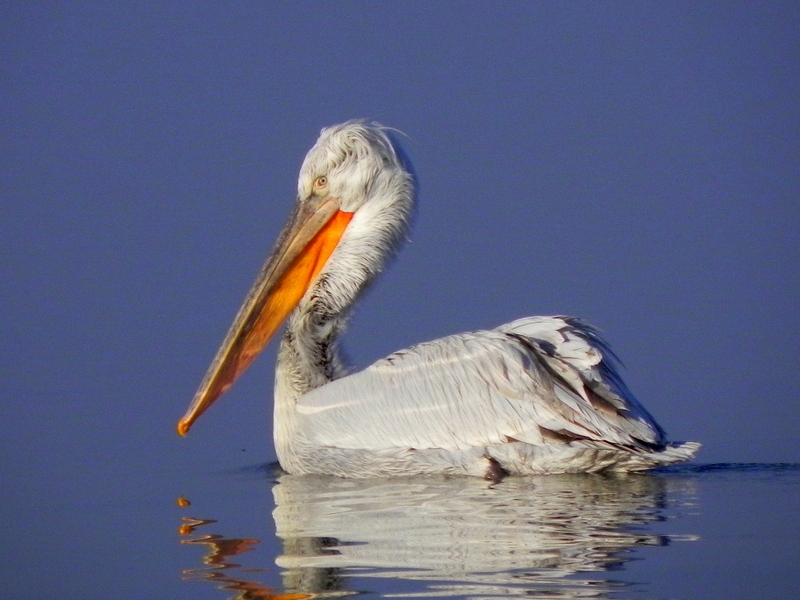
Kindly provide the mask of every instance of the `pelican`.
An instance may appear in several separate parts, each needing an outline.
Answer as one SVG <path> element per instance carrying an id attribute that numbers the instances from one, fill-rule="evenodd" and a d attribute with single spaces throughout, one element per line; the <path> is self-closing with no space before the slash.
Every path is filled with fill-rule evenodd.
<path id="1" fill-rule="evenodd" d="M 694 442 L 668 443 L 664 431 L 628 389 L 618 373 L 615 357 L 594 327 L 576 318 L 560 316 L 523 318 L 492 329 L 454 335 L 401 350 L 356 373 L 348 374 L 337 344 L 354 303 L 404 239 L 415 200 L 415 181 L 411 167 L 391 131 L 377 123 L 356 120 L 324 129 L 305 158 L 299 174 L 297 203 L 288 223 L 247 296 L 184 417 L 178 423 L 179 434 L 185 435 L 195 420 L 233 384 L 288 317 L 278 354 L 274 394 L 274 443 L 281 467 L 289 473 L 364 477 L 433 474 L 481 476 L 496 482 L 506 475 L 576 472 L 641 471 L 690 459 L 701 445 Z"/>

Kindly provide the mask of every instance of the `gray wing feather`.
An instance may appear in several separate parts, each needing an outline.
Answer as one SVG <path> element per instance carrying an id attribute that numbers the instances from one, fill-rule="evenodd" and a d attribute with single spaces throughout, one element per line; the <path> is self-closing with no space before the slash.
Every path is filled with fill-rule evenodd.
<path id="1" fill-rule="evenodd" d="M 454 335 L 397 352 L 358 373 L 336 380 L 299 398 L 296 411 L 305 431 L 318 445 L 357 449 L 400 448 L 437 448 L 457 450 L 517 441 L 535 445 L 560 444 L 574 440 L 594 440 L 626 447 L 653 449 L 664 445 L 664 433 L 624 385 L 616 369 L 616 360 L 596 329 L 578 320 L 564 317 L 530 317 L 494 329 Z"/>

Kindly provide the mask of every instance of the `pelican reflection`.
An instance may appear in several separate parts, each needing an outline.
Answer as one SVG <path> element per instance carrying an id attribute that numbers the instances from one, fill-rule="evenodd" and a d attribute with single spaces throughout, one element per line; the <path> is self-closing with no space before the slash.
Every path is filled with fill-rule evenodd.
<path id="1" fill-rule="evenodd" d="M 656 475 L 609 476 L 587 475 L 556 475 L 508 479 L 493 487 L 478 479 L 431 477 L 354 480 L 333 477 L 282 475 L 273 487 L 275 528 L 282 547 L 274 562 L 281 568 L 282 590 L 263 588 L 258 598 L 319 598 L 356 594 L 365 590 L 420 598 L 453 597 L 507 598 L 511 597 L 608 598 L 635 584 L 625 582 L 624 569 L 637 546 L 665 546 L 677 538 L 654 533 L 647 525 L 668 518 L 676 504 L 692 494 L 690 480 Z M 253 582 L 239 581 L 236 587 L 231 573 L 226 571 L 227 589 L 257 589 Z M 252 548 L 256 540 L 247 540 L 245 546 L 228 539 L 227 547 L 237 552 Z M 212 543 L 212 556 L 219 557 L 220 543 L 199 540 L 191 543 Z M 697 539 L 688 534 L 680 540 Z"/>

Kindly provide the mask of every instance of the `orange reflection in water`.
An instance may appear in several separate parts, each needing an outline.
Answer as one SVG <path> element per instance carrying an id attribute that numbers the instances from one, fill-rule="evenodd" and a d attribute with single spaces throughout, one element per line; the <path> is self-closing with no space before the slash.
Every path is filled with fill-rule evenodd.
<path id="1" fill-rule="evenodd" d="M 311 595 L 294 593 L 280 593 L 274 588 L 268 587 L 258 581 L 251 581 L 232 576 L 228 571 L 238 569 L 242 572 L 261 572 L 265 569 L 243 569 L 239 563 L 230 562 L 230 558 L 253 550 L 255 545 L 261 542 L 257 539 L 225 538 L 216 534 L 198 534 L 197 529 L 216 523 L 215 520 L 182 517 L 182 523 L 178 531 L 180 537 L 195 536 L 180 540 L 180 544 L 208 546 L 208 552 L 203 559 L 204 567 L 183 570 L 183 581 L 207 581 L 213 583 L 221 590 L 231 590 L 238 593 L 230 598 L 236 600 L 302 600 L 313 597 Z M 184 498 L 178 498 L 178 505 L 182 507 L 190 506 L 190 502 Z"/>

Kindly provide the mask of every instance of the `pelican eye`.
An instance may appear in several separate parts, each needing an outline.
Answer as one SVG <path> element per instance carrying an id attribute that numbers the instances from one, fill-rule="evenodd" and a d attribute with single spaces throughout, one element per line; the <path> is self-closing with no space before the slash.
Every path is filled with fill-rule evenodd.
<path id="1" fill-rule="evenodd" d="M 328 183 L 328 178 L 325 176 L 319 176 L 314 180 L 313 188 L 315 193 L 319 193 L 323 192 L 327 189 Z"/>

